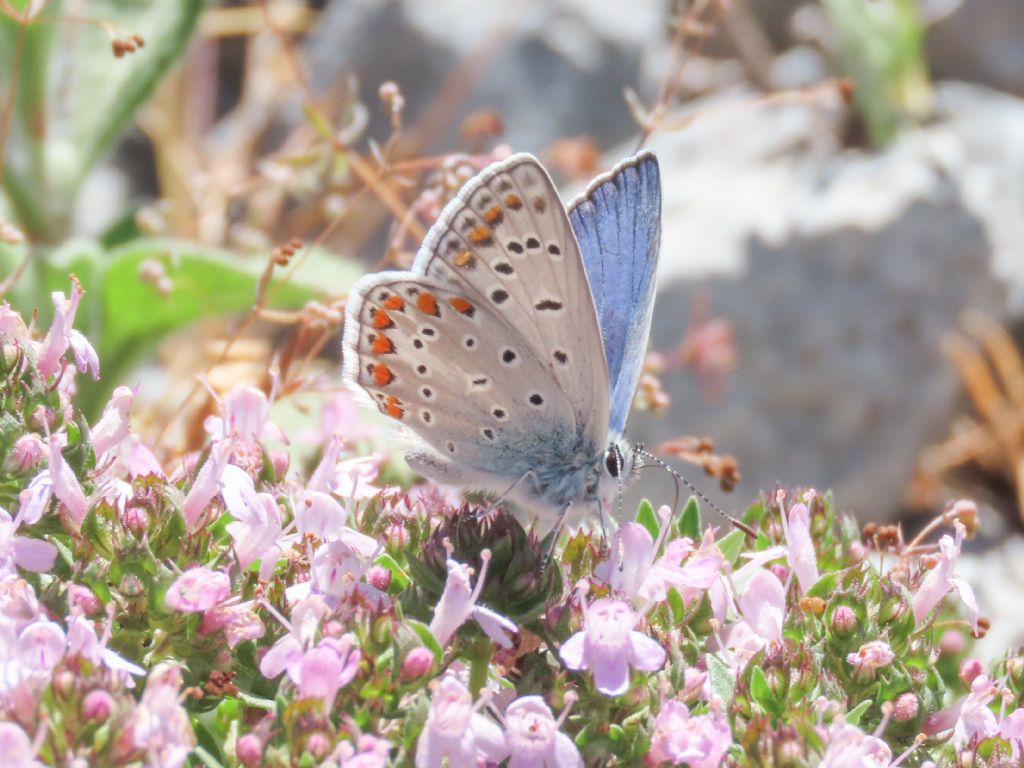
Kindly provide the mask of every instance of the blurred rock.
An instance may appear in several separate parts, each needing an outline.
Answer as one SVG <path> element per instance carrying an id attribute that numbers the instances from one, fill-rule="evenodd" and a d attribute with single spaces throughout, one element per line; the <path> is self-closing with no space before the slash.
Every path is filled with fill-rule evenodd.
<path id="1" fill-rule="evenodd" d="M 970 85 L 940 85 L 936 123 L 907 135 L 880 154 L 838 148 L 839 114 L 806 102 L 766 108 L 737 98 L 696 103 L 697 120 L 683 132 L 658 135 L 650 144 L 660 157 L 665 198 L 660 285 L 652 344 L 657 350 L 676 346 L 690 323 L 695 302 L 706 301 L 709 314 L 732 321 L 740 362 L 718 398 L 710 400 L 690 374 L 678 373 L 664 377 L 674 407 L 665 419 L 639 413 L 632 421 L 632 437 L 653 445 L 681 434 L 710 435 L 721 451 L 737 455 L 744 478 L 734 497 L 741 503 L 778 482 L 835 489 L 840 505 L 870 517 L 886 517 L 898 508 L 915 459 L 923 446 L 944 436 L 959 404 L 960 384 L 938 343 L 968 305 L 1004 319 L 1024 294 L 1024 102 Z M 724 496 L 705 482 L 701 486 L 721 502 Z"/>
<path id="2" fill-rule="evenodd" d="M 954 8 L 929 28 L 927 39 L 929 61 L 934 78 L 966 80 L 1024 96 L 1024 2 L 1018 0 L 932 0 L 925 7 L 925 13 L 932 6 L 935 13 L 950 7 Z"/>
<path id="3" fill-rule="evenodd" d="M 664 4 L 659 0 L 643 0 L 629 4 L 628 10 L 618 3 L 575 0 L 523 4 L 481 3 L 470 0 L 445 0 L 425 4 L 410 0 L 357 0 L 327 4 L 307 46 L 315 86 L 321 91 L 347 73 L 358 76 L 367 100 L 382 81 L 392 80 L 399 84 L 407 100 L 408 124 L 413 124 L 434 108 L 439 94 L 447 92 L 434 142 L 448 151 L 458 146 L 458 128 L 464 117 L 483 107 L 498 108 L 505 125 L 504 139 L 517 149 L 538 152 L 558 137 L 593 134 L 603 146 L 624 140 L 637 129 L 622 96 L 624 87 L 636 88 L 643 57 L 654 56 L 668 45 L 664 24 Z M 370 135 L 383 136 L 388 132 L 384 111 L 371 104 L 374 117 Z"/>

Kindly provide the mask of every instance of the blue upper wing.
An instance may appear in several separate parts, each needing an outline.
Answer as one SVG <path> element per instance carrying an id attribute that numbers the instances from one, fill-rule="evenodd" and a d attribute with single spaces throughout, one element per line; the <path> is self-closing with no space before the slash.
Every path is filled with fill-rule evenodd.
<path id="1" fill-rule="evenodd" d="M 622 162 L 610 172 L 595 179 L 584 193 L 569 206 L 569 219 L 580 246 L 602 333 L 611 389 L 609 424 L 612 431 L 623 432 L 639 378 L 649 336 L 654 299 L 661 224 L 661 194 L 659 168 L 656 157 L 652 153 L 644 151 Z"/>

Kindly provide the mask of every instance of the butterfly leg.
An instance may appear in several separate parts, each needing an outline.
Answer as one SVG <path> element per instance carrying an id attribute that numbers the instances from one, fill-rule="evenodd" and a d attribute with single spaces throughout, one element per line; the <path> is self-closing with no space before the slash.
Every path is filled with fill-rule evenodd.
<path id="1" fill-rule="evenodd" d="M 482 516 L 488 514 L 511 495 L 519 485 L 523 481 L 532 476 L 536 480 L 536 476 L 533 470 L 528 470 L 510 486 L 482 509 L 478 511 L 477 516 Z"/>
<path id="2" fill-rule="evenodd" d="M 560 536 L 568 513 L 573 506 L 573 502 L 569 500 L 558 515 L 557 521 L 550 535 L 550 540 L 547 551 L 545 554 L 541 570 L 545 570 L 552 559 L 556 545 Z"/>

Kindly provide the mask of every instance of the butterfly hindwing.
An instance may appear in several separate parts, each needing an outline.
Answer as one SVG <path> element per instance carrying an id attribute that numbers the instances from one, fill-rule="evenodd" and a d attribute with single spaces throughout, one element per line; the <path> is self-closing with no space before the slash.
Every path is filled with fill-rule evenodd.
<path id="1" fill-rule="evenodd" d="M 531 155 L 516 155 L 485 170 L 467 184 L 447 207 L 428 235 L 416 259 L 413 269 L 431 278 L 451 284 L 479 306 L 487 308 L 520 334 L 539 359 L 551 372 L 560 388 L 571 403 L 577 432 L 603 442 L 607 436 L 609 396 L 604 354 L 598 323 L 580 252 L 564 207 L 548 174 Z"/>
<path id="2" fill-rule="evenodd" d="M 661 195 L 658 163 L 653 153 L 643 152 L 617 165 L 610 173 L 599 177 L 569 206 L 569 218 L 580 247 L 602 334 L 611 387 L 610 422 L 611 431 L 622 434 L 640 376 L 649 335 L 653 308 L 661 226 Z"/>
<path id="3" fill-rule="evenodd" d="M 453 285 L 408 272 L 387 272 L 364 278 L 350 296 L 345 341 L 346 376 L 365 392 L 380 411 L 415 431 L 434 451 L 438 468 L 448 461 L 514 480 L 528 469 L 531 457 L 544 459 L 547 453 L 534 443 L 552 444 L 573 420 L 572 405 L 550 371 L 520 334 L 489 306 L 479 304 Z M 528 428 L 534 439 L 522 436 Z"/>

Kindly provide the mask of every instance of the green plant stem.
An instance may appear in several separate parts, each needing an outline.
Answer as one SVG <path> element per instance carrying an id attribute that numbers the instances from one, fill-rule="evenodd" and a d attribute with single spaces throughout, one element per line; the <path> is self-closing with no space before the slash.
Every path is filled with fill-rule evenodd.
<path id="1" fill-rule="evenodd" d="M 473 643 L 469 650 L 470 671 L 469 682 L 469 689 L 475 700 L 487 684 L 492 645 L 490 639 L 484 638 Z"/>

